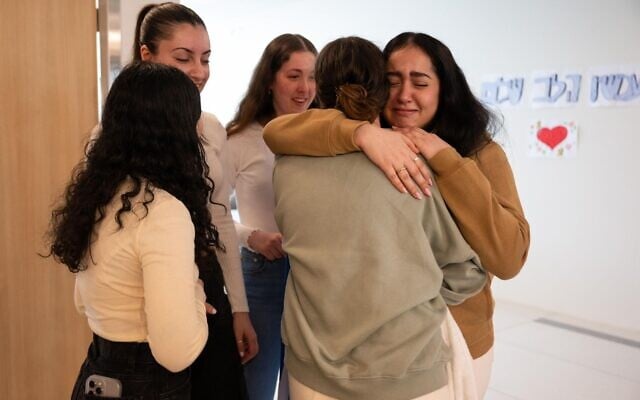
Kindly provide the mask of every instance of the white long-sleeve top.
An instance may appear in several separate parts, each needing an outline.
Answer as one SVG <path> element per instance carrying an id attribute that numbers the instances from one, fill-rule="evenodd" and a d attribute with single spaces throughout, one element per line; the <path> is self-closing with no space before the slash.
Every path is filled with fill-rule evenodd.
<path id="1" fill-rule="evenodd" d="M 274 155 L 264 142 L 262 126 L 258 123 L 254 122 L 241 131 L 228 137 L 229 165 L 227 169 L 231 186 L 235 190 L 237 206 L 240 221 L 234 222 L 239 241 L 245 247 L 249 248 L 247 241 L 251 233 L 257 229 L 267 232 L 279 232 L 274 216 L 275 203 L 272 180 L 274 161 Z"/>
<path id="2" fill-rule="evenodd" d="M 199 123 L 199 130 L 203 139 L 207 162 L 210 171 L 209 176 L 214 182 L 214 188 L 213 199 L 216 205 L 209 204 L 209 208 L 212 216 L 212 221 L 218 230 L 220 239 L 227 252 L 216 250 L 216 254 L 222 269 L 228 294 L 229 301 L 233 312 L 245 312 L 249 311 L 240 260 L 238 240 L 231 213 L 229 201 L 232 190 L 229 180 L 229 174 L 223 170 L 230 166 L 226 131 L 215 115 L 203 111 Z M 100 133 L 100 124 L 92 130 L 91 138 L 95 138 Z"/>
<path id="3" fill-rule="evenodd" d="M 205 294 L 198 281 L 198 271 L 194 258 L 194 242 L 195 232 L 187 207 L 170 194 L 160 189 L 154 189 L 154 200 L 148 204 L 146 212 L 142 204 L 145 194 L 143 190 L 132 200 L 132 211 L 120 215 L 123 226 L 120 230 L 114 216 L 121 207 L 120 194 L 130 187 L 131 183 L 127 181 L 108 206 L 105 217 L 94 229 L 87 269 L 77 273 L 74 299 L 78 311 L 86 316 L 91 330 L 103 338 L 118 342 L 148 342 L 155 359 L 168 370 L 175 372 L 180 371 L 189 366 L 201 352 L 207 340 L 208 332 L 205 310 Z"/>
<path id="4" fill-rule="evenodd" d="M 209 206 L 214 224 L 219 232 L 219 237 L 227 252 L 217 251 L 217 256 L 223 272 L 230 303 L 233 312 L 249 312 L 240 260 L 239 247 L 229 202 L 232 189 L 229 180 L 229 174 L 224 172 L 224 168 L 229 165 L 226 130 L 213 114 L 203 112 L 201 118 L 202 129 L 201 133 L 204 139 L 206 158 L 210 171 L 209 177 L 214 181 L 215 187 L 212 199 L 218 204 Z"/>

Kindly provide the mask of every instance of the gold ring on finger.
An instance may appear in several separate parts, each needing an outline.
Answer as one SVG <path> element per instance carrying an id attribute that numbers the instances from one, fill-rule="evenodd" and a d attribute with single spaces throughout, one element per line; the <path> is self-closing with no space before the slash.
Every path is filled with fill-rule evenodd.
<path id="1" fill-rule="evenodd" d="M 403 167 L 400 168 L 396 170 L 396 174 L 397 172 L 398 174 L 403 171 L 406 171 L 407 169 L 407 168 L 403 166 Z"/>
<path id="2" fill-rule="evenodd" d="M 414 163 L 415 162 L 419 161 L 420 157 L 419 156 L 415 156 L 417 157 L 413 158 Z"/>

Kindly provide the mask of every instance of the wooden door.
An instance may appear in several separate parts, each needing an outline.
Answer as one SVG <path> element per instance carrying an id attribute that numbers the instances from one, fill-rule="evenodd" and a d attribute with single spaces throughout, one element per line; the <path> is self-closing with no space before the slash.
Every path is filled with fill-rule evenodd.
<path id="1" fill-rule="evenodd" d="M 77 314 L 73 305 L 73 276 L 65 267 L 36 254 L 44 251 L 43 236 L 47 228 L 52 204 L 60 195 L 73 167 L 82 155 L 82 147 L 89 131 L 97 123 L 96 12 L 94 0 L 0 0 L 0 183 L 0 399 L 69 399 L 70 392 L 90 340 L 90 332 L 84 318 Z"/>

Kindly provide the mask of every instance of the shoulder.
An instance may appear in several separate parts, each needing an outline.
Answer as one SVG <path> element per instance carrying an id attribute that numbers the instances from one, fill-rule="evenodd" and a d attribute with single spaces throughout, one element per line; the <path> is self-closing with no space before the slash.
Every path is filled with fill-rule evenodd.
<path id="1" fill-rule="evenodd" d="M 215 115 L 207 112 L 202 112 L 201 116 L 202 130 L 201 134 L 204 136 L 207 141 L 220 142 L 218 141 L 226 140 L 226 130 L 220 122 Z"/>
<path id="2" fill-rule="evenodd" d="M 183 219 L 191 221 L 190 213 L 187 208 L 183 203 L 170 193 L 162 189 L 155 188 L 152 189 L 153 201 L 147 204 L 148 213 L 147 217 L 154 219 L 161 218 L 170 217 Z M 141 196 L 136 203 L 136 214 L 138 214 L 137 210 L 141 207 L 143 207 L 143 199 Z M 145 197 L 148 201 L 150 195 L 146 194 Z"/>
<path id="3" fill-rule="evenodd" d="M 486 144 L 475 154 L 475 158 L 476 158 L 481 162 L 507 162 L 507 158 L 506 154 L 501 145 L 499 145 L 496 141 L 491 140 Z"/>
<path id="4" fill-rule="evenodd" d="M 213 114 L 209 112 L 204 112 L 204 110 L 201 114 L 201 118 L 203 122 L 205 129 L 208 128 L 220 128 L 224 130 L 224 128 L 218 118 Z"/>
<path id="5" fill-rule="evenodd" d="M 228 139 L 230 143 L 235 142 L 250 142 L 256 139 L 262 140 L 263 127 L 259 123 L 254 121 L 242 130 L 236 133 L 229 136 Z"/>
<path id="6" fill-rule="evenodd" d="M 211 169 L 213 160 L 220 157 L 227 142 L 227 135 L 225 129 L 215 115 L 206 112 L 202 112 L 200 121 L 201 127 L 201 132 L 200 132 L 207 157 L 207 162 L 209 162 L 209 166 Z"/>
<path id="7" fill-rule="evenodd" d="M 511 166 L 507 156 L 501 145 L 493 141 L 491 141 L 478 151 L 478 152 L 474 157 L 478 168 L 493 185 L 506 180 L 511 181 L 513 180 L 513 174 Z"/>

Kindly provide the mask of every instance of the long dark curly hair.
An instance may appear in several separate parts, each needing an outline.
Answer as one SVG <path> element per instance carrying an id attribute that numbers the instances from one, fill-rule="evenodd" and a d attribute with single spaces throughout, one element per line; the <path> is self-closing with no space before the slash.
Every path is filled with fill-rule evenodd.
<path id="1" fill-rule="evenodd" d="M 209 171 L 204 152 L 196 127 L 201 113 L 200 96 L 197 88 L 185 74 L 175 68 L 164 65 L 144 62 L 135 62 L 124 68 L 113 83 L 104 106 L 101 131 L 97 137 L 87 145 L 84 159 L 74 169 L 60 206 L 52 211 L 49 231 L 50 253 L 57 261 L 66 265 L 71 272 L 82 271 L 89 267 L 92 236 L 95 225 L 104 219 L 107 205 L 115 201 L 122 203 L 114 218 L 122 229 L 122 215 L 133 210 L 131 199 L 144 190 L 144 208 L 154 200 L 154 188 L 165 190 L 183 203 L 189 211 L 195 230 L 195 260 L 201 270 L 215 254 L 214 247 L 220 247 L 217 230 L 211 221 L 211 215 L 207 206 L 212 200 L 213 183 L 208 177 Z M 125 181 L 132 181 L 132 188 L 118 198 L 114 198 Z"/>

